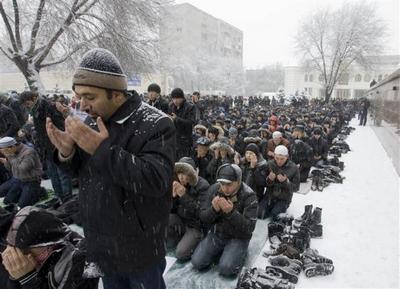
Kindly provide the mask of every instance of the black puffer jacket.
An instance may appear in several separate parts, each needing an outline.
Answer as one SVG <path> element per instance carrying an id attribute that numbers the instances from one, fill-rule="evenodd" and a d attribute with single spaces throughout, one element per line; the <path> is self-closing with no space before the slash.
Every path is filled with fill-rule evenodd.
<path id="1" fill-rule="evenodd" d="M 5 105 L 4 104 L 0 104 L 0 138 L 7 136 L 12 137 L 16 137 L 17 133 L 20 128 L 21 127 L 13 110 Z"/>
<path id="2" fill-rule="evenodd" d="M 216 212 L 212 206 L 212 201 L 215 196 L 219 195 L 220 188 L 220 184 L 216 183 L 209 188 L 208 197 L 203 203 L 201 207 L 200 217 L 202 222 L 212 225 L 211 230 L 219 237 L 223 239 L 231 239 L 235 238 L 240 239 L 250 240 L 254 231 L 257 218 L 257 210 L 258 206 L 257 197 L 251 188 L 244 183 L 243 182 L 236 196 L 231 200 L 234 204 L 233 210 L 228 214 L 221 212 Z"/>
<path id="3" fill-rule="evenodd" d="M 259 160 L 255 168 L 251 168 L 249 163 L 247 162 L 242 166 L 243 176 L 243 181 L 257 194 L 258 202 L 263 197 L 265 193 L 266 183 L 266 179 L 267 163 L 265 159 L 260 155 L 258 156 Z"/>
<path id="4" fill-rule="evenodd" d="M 36 103 L 32 109 L 32 115 L 36 134 L 35 135 L 35 147 L 43 160 L 51 157 L 54 151 L 54 147 L 50 141 L 47 135 L 46 126 L 46 118 L 49 117 L 57 128 L 64 130 L 64 118 L 62 114 L 57 110 L 55 104 L 52 104 L 49 100 L 39 97 Z"/>
<path id="5" fill-rule="evenodd" d="M 192 139 L 192 133 L 193 127 L 195 123 L 195 110 L 193 104 L 185 100 L 181 106 L 181 107 L 177 108 L 173 102 L 171 102 L 170 107 L 170 112 L 175 113 L 177 117 L 174 122 L 176 129 L 176 137 L 177 149 L 191 147 L 193 142 Z"/>
<path id="6" fill-rule="evenodd" d="M 274 200 L 276 199 L 280 200 L 284 200 L 290 203 L 292 199 L 293 193 L 299 190 L 300 180 L 300 176 L 298 167 L 293 162 L 289 160 L 281 167 L 276 164 L 275 160 L 269 160 L 268 165 L 267 177 L 272 170 L 277 176 L 279 174 L 287 176 L 287 181 L 280 183 L 277 178 L 273 181 L 267 178 L 267 190 L 270 200 Z"/>
<path id="7" fill-rule="evenodd" d="M 84 231 L 87 242 L 88 260 L 96 262 L 105 274 L 133 274 L 142 273 L 163 260 L 165 256 L 165 249 L 164 244 L 169 213 L 171 209 L 172 185 L 174 170 L 175 138 L 175 129 L 170 118 L 160 111 L 142 102 L 138 94 L 134 93 L 114 114 L 105 124 L 110 135 L 108 139 L 102 142 L 95 154 L 91 156 L 78 148 L 70 162 L 64 164 L 69 166 L 73 171 L 79 175 L 79 202 Z"/>
<path id="8" fill-rule="evenodd" d="M 20 127 L 24 126 L 28 119 L 28 113 L 26 109 L 22 106 L 20 102 L 16 100 L 11 97 L 1 100 L 3 101 L 0 102 L 8 107 L 13 110 L 18 121 Z"/>
<path id="9" fill-rule="evenodd" d="M 303 168 L 309 168 L 312 166 L 313 160 L 313 149 L 306 143 L 301 140 L 295 140 L 291 148 L 291 159 L 295 164 L 299 164 Z"/>
<path id="10" fill-rule="evenodd" d="M 311 138 L 309 142 L 310 146 L 312 147 L 314 156 L 321 156 L 323 160 L 326 160 L 327 158 L 329 148 L 328 145 L 327 141 L 321 136 L 318 140 L 314 137 Z"/>
<path id="11" fill-rule="evenodd" d="M 147 102 L 150 103 L 148 104 L 158 109 L 167 114 L 169 110 L 169 105 L 167 101 L 165 100 L 160 96 L 154 101 L 156 102 L 150 102 L 152 101 Z"/>
<path id="12" fill-rule="evenodd" d="M 174 204 L 175 210 L 171 211 L 174 213 L 175 212 L 182 220 L 184 224 L 190 227 L 195 228 L 201 230 L 203 227 L 200 220 L 200 205 L 202 201 L 207 197 L 207 191 L 210 186 L 208 182 L 202 177 L 198 177 L 198 183 L 194 186 L 187 186 L 187 192 L 182 197 L 178 197 L 174 198 Z"/>

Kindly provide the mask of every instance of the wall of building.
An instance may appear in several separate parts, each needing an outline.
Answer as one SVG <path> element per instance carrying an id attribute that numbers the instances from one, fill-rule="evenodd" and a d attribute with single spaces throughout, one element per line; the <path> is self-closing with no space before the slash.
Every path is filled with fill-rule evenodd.
<path id="1" fill-rule="evenodd" d="M 387 153 L 390 157 L 399 175 L 400 175 L 400 109 L 400 69 L 399 69 L 378 83 L 368 91 L 367 96 L 371 103 L 370 114 L 372 114 L 373 118 L 370 124 L 380 140 Z"/>
<path id="2" fill-rule="evenodd" d="M 374 57 L 371 69 L 367 70 L 361 66 L 355 65 L 351 66 L 348 72 L 336 86 L 331 97 L 350 98 L 356 98 L 364 96 L 366 92 L 370 89 L 370 84 L 373 79 L 378 82 L 382 80 L 400 67 L 400 55 L 390 56 Z M 285 68 L 285 92 L 288 94 L 295 94 L 297 90 L 299 93 L 303 91 L 311 97 L 314 98 L 320 98 L 324 97 L 323 80 L 319 72 L 315 71 L 309 71 L 297 66 L 289 66 Z"/>

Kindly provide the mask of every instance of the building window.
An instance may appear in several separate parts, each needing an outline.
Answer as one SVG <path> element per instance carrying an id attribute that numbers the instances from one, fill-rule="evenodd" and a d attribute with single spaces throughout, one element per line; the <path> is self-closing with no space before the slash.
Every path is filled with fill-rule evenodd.
<path id="1" fill-rule="evenodd" d="M 382 77 L 383 77 L 381 73 L 378 77 L 378 82 L 382 81 Z"/>
<path id="2" fill-rule="evenodd" d="M 364 79 L 365 82 L 370 82 L 371 80 L 371 76 L 369 74 L 365 74 Z"/>
<path id="3" fill-rule="evenodd" d="M 178 32 L 182 32 L 182 28 L 177 28 L 176 31 Z"/>
<path id="4" fill-rule="evenodd" d="M 325 81 L 324 80 L 324 76 L 321 74 L 320 73 L 318 80 L 321 82 Z"/>
<path id="5" fill-rule="evenodd" d="M 308 76 L 309 75 L 305 74 L 304 79 L 305 82 L 308 82 Z"/>
<path id="6" fill-rule="evenodd" d="M 355 80 L 356 82 L 360 82 L 362 80 L 362 76 L 359 74 L 358 73 L 355 77 Z"/>
<path id="7" fill-rule="evenodd" d="M 313 82 L 313 76 L 311 73 L 309 76 L 309 82 Z"/>
<path id="8" fill-rule="evenodd" d="M 320 98 L 324 98 L 325 96 L 325 91 L 326 93 L 325 89 L 319 89 L 319 96 Z"/>
<path id="9" fill-rule="evenodd" d="M 202 40 L 207 40 L 208 38 L 208 37 L 207 33 L 202 33 Z"/>

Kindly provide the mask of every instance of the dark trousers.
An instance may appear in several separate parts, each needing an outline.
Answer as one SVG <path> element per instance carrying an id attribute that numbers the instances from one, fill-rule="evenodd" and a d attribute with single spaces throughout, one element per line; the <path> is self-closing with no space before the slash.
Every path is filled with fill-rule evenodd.
<path id="1" fill-rule="evenodd" d="M 210 230 L 205 239 L 200 242 L 192 256 L 191 262 L 195 269 L 202 270 L 210 266 L 218 256 L 222 256 L 219 259 L 219 274 L 226 276 L 230 276 L 238 274 L 244 263 L 248 248 L 249 240 L 235 239 L 222 239 L 218 237 Z"/>
<path id="2" fill-rule="evenodd" d="M 56 196 L 62 200 L 63 202 L 69 199 L 72 195 L 72 180 L 70 176 L 63 170 L 56 165 L 52 159 L 48 159 L 46 160 L 47 170 L 47 175 L 48 175 L 50 179 Z"/>
<path id="3" fill-rule="evenodd" d="M 152 268 L 145 272 L 140 274 L 135 274 L 124 276 L 106 276 L 102 277 L 104 289 L 166 289 L 165 283 L 163 277 L 163 273 L 165 269 L 166 265 L 166 261 L 164 258 L 161 262 Z"/>
<path id="4" fill-rule="evenodd" d="M 272 200 L 271 200 L 267 206 L 266 211 L 266 216 L 265 218 L 271 217 L 274 218 L 278 215 L 282 213 L 285 213 L 290 204 L 290 202 L 284 200 L 274 199 Z"/>
<path id="5" fill-rule="evenodd" d="M 368 113 L 366 112 L 362 112 L 360 116 L 360 121 L 359 125 L 365 126 L 367 121 L 367 117 Z"/>
<path id="6" fill-rule="evenodd" d="M 202 234 L 201 230 L 194 228 L 189 227 L 184 224 L 179 216 L 175 214 L 170 214 L 169 218 L 169 222 L 167 243 L 168 247 L 172 248 L 176 247 L 176 258 L 181 261 L 185 261 L 190 259 L 194 251 L 202 238 Z"/>
<path id="7" fill-rule="evenodd" d="M 15 178 L 11 178 L 11 179 L 7 181 L 0 186 L 0 197 L 4 197 L 4 203 L 7 204 L 13 203 L 17 204 L 21 208 L 32 205 L 39 201 L 40 195 L 40 181 L 34 181 L 24 182 Z"/>

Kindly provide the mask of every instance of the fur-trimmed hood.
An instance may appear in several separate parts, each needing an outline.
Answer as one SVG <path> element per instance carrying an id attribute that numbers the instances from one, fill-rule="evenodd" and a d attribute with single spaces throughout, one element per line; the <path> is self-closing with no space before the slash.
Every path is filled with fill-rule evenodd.
<path id="1" fill-rule="evenodd" d="M 211 151 L 212 150 L 218 149 L 221 150 L 225 150 L 227 151 L 229 155 L 234 155 L 235 152 L 233 148 L 227 143 L 219 141 L 218 141 L 214 143 L 210 146 Z"/>
<path id="2" fill-rule="evenodd" d="M 245 136 L 244 141 L 246 144 L 253 143 L 258 144 L 262 141 L 261 137 L 255 136 L 257 137 L 246 137 Z"/>
<path id="3" fill-rule="evenodd" d="M 179 162 L 175 163 L 175 173 L 176 175 L 181 174 L 187 175 L 189 178 L 189 184 L 190 186 L 194 186 L 197 185 L 198 181 L 198 175 L 196 171 L 190 164 L 182 162 Z"/>

